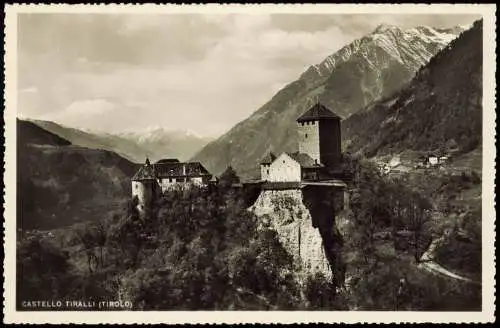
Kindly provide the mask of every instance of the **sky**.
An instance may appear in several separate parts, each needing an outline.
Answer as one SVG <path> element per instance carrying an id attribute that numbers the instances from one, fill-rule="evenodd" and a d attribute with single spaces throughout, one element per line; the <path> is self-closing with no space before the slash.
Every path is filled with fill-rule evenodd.
<path id="1" fill-rule="evenodd" d="M 296 79 L 311 65 L 316 64 L 353 40 L 369 33 L 382 23 L 399 26 L 404 28 L 425 25 L 439 28 L 470 24 L 480 17 L 468 15 L 381 15 L 283 14 L 56 14 L 38 13 L 18 15 L 18 116 L 54 121 L 69 126 L 101 132 L 117 133 L 127 131 L 139 131 L 152 127 L 163 127 L 170 130 L 188 130 L 202 136 L 215 137 L 222 134 L 266 103 L 278 90 Z"/>

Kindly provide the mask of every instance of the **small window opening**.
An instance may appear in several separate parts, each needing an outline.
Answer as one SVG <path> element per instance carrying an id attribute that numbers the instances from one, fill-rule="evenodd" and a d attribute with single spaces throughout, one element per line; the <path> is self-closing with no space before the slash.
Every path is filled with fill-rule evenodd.
<path id="1" fill-rule="evenodd" d="M 308 136 L 307 132 L 305 135 L 305 138 L 309 137 Z"/>

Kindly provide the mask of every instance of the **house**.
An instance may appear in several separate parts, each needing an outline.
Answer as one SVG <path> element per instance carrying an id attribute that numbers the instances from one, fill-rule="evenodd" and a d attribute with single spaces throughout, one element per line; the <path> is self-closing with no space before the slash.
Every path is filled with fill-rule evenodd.
<path id="1" fill-rule="evenodd" d="M 138 203 L 137 207 L 140 213 L 144 213 L 144 211 L 151 203 L 155 198 L 164 193 L 175 188 L 188 188 L 192 186 L 207 186 L 213 179 L 212 175 L 205 169 L 201 163 L 197 162 L 181 162 L 177 159 L 161 159 L 152 165 L 147 157 L 144 165 L 140 167 L 132 179 L 132 198 L 137 197 Z"/>
<path id="2" fill-rule="evenodd" d="M 264 177 L 266 181 L 273 182 L 299 182 L 305 180 L 317 180 L 319 177 L 319 170 L 325 166 L 314 160 L 307 154 L 298 152 L 292 153 L 288 153 L 284 152 L 279 156 L 270 164 Z"/>
<path id="3" fill-rule="evenodd" d="M 428 163 L 431 165 L 437 165 L 439 162 L 439 158 L 437 156 L 433 155 L 428 157 Z"/>
<path id="4" fill-rule="evenodd" d="M 162 159 L 154 164 L 158 182 L 161 187 L 162 193 L 174 187 L 195 185 L 200 186 L 207 185 L 212 178 L 212 175 L 205 169 L 201 163 L 197 162 L 190 162 L 182 163 L 176 159 Z"/>
<path id="5" fill-rule="evenodd" d="M 449 161 L 449 157 L 446 155 L 439 155 L 441 156 L 434 154 L 429 154 L 426 156 L 421 156 L 420 161 L 421 159 L 421 164 L 417 165 L 417 167 L 428 167 L 445 164 L 445 163 Z"/>
<path id="6" fill-rule="evenodd" d="M 340 117 L 318 102 L 296 120 L 299 139 L 299 151 L 294 153 L 286 152 L 276 157 L 273 153 L 269 153 L 261 162 L 261 180 L 263 181 L 284 183 L 289 182 L 312 181 L 332 178 L 340 172 L 341 156 L 341 144 Z"/>

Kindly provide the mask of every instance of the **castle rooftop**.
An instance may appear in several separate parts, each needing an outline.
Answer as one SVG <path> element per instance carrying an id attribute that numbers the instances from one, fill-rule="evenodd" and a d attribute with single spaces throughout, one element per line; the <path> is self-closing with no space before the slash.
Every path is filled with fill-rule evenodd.
<path id="1" fill-rule="evenodd" d="M 156 178 L 156 172 L 155 167 L 154 165 L 150 165 L 149 160 L 150 159 L 146 159 L 146 164 L 141 167 L 140 168 L 133 177 L 131 181 L 136 181 L 155 180 Z"/>
<path id="2" fill-rule="evenodd" d="M 318 102 L 306 112 L 297 119 L 297 122 L 301 122 L 308 121 L 324 119 L 341 119 L 340 116 L 339 116 L 329 109 Z"/>
<path id="3" fill-rule="evenodd" d="M 318 168 L 323 167 L 323 165 L 314 161 L 309 155 L 305 153 L 296 152 L 294 153 L 287 153 L 288 157 L 289 156 L 297 162 L 299 163 L 302 168 Z"/>
<path id="4" fill-rule="evenodd" d="M 271 152 L 267 154 L 261 162 L 261 164 L 271 164 L 276 158 L 275 154 Z"/>

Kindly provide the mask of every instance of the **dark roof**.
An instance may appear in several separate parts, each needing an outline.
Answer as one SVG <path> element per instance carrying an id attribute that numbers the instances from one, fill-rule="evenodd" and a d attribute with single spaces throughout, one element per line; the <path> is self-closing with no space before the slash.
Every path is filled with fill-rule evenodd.
<path id="1" fill-rule="evenodd" d="M 325 119 L 339 119 L 341 118 L 329 109 L 319 103 L 316 103 L 315 105 L 297 119 L 297 122 L 316 120 Z"/>
<path id="2" fill-rule="evenodd" d="M 286 154 L 299 163 L 301 167 L 306 168 L 316 168 L 323 167 L 323 165 L 319 163 L 316 163 L 308 154 L 296 152 L 294 153 L 288 153 Z"/>
<path id="3" fill-rule="evenodd" d="M 179 163 L 181 162 L 166 162 L 162 163 L 158 163 L 154 164 L 157 174 L 158 178 L 168 177 L 183 176 L 196 176 L 211 175 L 203 166 L 201 163 L 197 162 Z M 185 166 L 185 172 L 183 171 Z"/>
<path id="4" fill-rule="evenodd" d="M 148 159 L 145 165 L 142 166 L 132 178 L 133 181 L 152 180 L 159 178 L 170 177 L 187 177 L 208 176 L 212 175 L 205 169 L 201 163 L 197 162 L 182 163 L 175 159 L 163 159 L 154 164 L 150 165 Z"/>
<path id="5" fill-rule="evenodd" d="M 156 179 L 156 173 L 154 165 L 151 165 L 147 164 L 140 167 L 140 168 L 133 177 L 132 180 L 133 181 L 154 180 Z"/>
<path id="6" fill-rule="evenodd" d="M 271 152 L 269 153 L 265 156 L 261 162 L 261 164 L 271 164 L 276 158 L 275 154 Z"/>
<path id="7" fill-rule="evenodd" d="M 169 163 L 177 163 L 181 162 L 177 159 L 171 158 L 167 159 L 161 159 L 156 162 L 156 164 Z"/>

